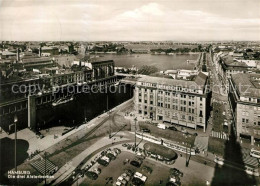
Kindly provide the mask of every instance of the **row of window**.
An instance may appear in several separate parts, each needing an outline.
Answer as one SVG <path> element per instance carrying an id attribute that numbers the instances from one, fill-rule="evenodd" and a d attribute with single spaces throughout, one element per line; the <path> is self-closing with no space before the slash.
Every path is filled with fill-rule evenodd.
<path id="1" fill-rule="evenodd" d="M 178 97 L 179 94 L 178 94 L 174 92 L 170 93 L 172 92 L 165 92 L 164 96 L 166 96 L 166 97 L 171 95 L 171 93 L 173 97 Z M 195 96 L 189 96 L 185 94 L 180 94 L 180 98 L 190 98 L 188 99 L 194 100 L 195 98 Z M 158 92 L 159 93 L 157 94 L 162 96 L 164 91 L 159 90 Z M 139 96 L 141 96 L 141 88 L 139 88 Z M 145 94 L 147 93 L 147 89 L 144 89 Z M 149 89 L 152 94 L 153 90 L 151 89 Z M 200 101 L 202 101 L 202 97 L 200 97 Z"/>

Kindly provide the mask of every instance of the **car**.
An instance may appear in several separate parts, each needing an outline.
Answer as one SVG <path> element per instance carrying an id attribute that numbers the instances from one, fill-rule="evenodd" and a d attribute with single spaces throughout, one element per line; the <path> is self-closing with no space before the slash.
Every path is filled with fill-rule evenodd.
<path id="1" fill-rule="evenodd" d="M 150 129 L 146 128 L 142 128 L 142 132 L 149 133 L 150 133 Z"/>
<path id="2" fill-rule="evenodd" d="M 118 148 L 114 148 L 114 151 L 118 154 L 122 153 L 120 152 L 122 151 Z"/>
<path id="3" fill-rule="evenodd" d="M 224 165 L 224 159 L 222 158 L 216 157 L 214 160 L 214 162 L 220 165 Z"/>
<path id="4" fill-rule="evenodd" d="M 107 166 L 109 163 L 106 161 L 102 159 L 98 159 L 97 161 L 100 165 Z"/>
<path id="5" fill-rule="evenodd" d="M 123 184 L 121 182 L 117 181 L 115 184 L 115 186 L 121 186 Z"/>
<path id="6" fill-rule="evenodd" d="M 128 182 L 130 181 L 130 175 L 129 177 L 128 175 L 123 178 Z"/>
<path id="7" fill-rule="evenodd" d="M 247 166 L 245 166 L 245 172 L 249 175 L 259 177 L 259 173 L 257 169 Z"/>
<path id="8" fill-rule="evenodd" d="M 121 145 L 124 147 L 127 147 L 128 145 L 129 144 L 125 143 Z"/>
<path id="9" fill-rule="evenodd" d="M 86 174 L 87 177 L 93 180 L 95 180 L 99 177 L 98 176 L 95 172 L 90 171 L 89 170 Z"/>
<path id="10" fill-rule="evenodd" d="M 183 173 L 179 170 L 175 168 L 171 168 L 170 171 L 171 174 L 175 176 L 178 176 L 183 177 Z"/>
<path id="11" fill-rule="evenodd" d="M 140 178 L 134 177 L 132 180 L 133 185 L 138 185 L 136 186 L 143 185 L 144 185 L 144 183 Z"/>
<path id="12" fill-rule="evenodd" d="M 197 136 L 198 136 L 198 133 L 195 133 L 192 135 Z"/>
<path id="13" fill-rule="evenodd" d="M 80 178 L 84 177 L 84 175 L 83 171 L 79 173 L 78 178 Z"/>
<path id="14" fill-rule="evenodd" d="M 101 173 L 101 169 L 100 168 L 96 168 L 92 171 L 99 175 Z"/>
<path id="15" fill-rule="evenodd" d="M 178 131 L 176 127 L 172 126 L 168 127 L 169 130 Z"/>
<path id="16" fill-rule="evenodd" d="M 116 159 L 116 155 L 115 157 L 112 153 L 109 153 L 105 155 L 109 158 L 109 159 L 114 160 Z"/>
<path id="17" fill-rule="evenodd" d="M 88 170 L 91 166 L 89 163 L 87 166 L 86 164 L 85 170 Z"/>
<path id="18" fill-rule="evenodd" d="M 126 169 L 125 172 L 128 176 L 132 176 L 134 172 L 132 170 L 128 169 Z"/>
<path id="19" fill-rule="evenodd" d="M 132 147 L 132 145 L 128 145 L 127 148 L 129 151 Z"/>
<path id="20" fill-rule="evenodd" d="M 132 165 L 136 167 L 140 167 L 141 165 L 141 163 L 139 161 L 133 160 L 129 163 Z"/>
<path id="21" fill-rule="evenodd" d="M 127 181 L 124 179 L 120 182 L 124 185 L 127 185 Z"/>

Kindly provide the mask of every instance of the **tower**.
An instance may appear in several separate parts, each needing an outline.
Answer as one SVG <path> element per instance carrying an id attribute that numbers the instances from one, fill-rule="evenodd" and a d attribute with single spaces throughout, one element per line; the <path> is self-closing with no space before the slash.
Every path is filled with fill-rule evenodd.
<path id="1" fill-rule="evenodd" d="M 40 46 L 39 49 L 39 57 L 41 57 L 42 50 Z"/>
<path id="2" fill-rule="evenodd" d="M 21 61 L 20 60 L 20 52 L 19 48 L 17 48 L 16 57 L 17 62 Z"/>

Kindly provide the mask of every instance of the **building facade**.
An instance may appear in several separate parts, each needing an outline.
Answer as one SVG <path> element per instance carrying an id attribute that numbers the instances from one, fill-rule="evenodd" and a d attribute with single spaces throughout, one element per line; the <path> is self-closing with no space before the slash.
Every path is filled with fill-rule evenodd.
<path id="1" fill-rule="evenodd" d="M 229 101 L 232 109 L 231 109 L 234 121 L 234 128 L 236 132 L 237 137 L 245 138 L 250 140 L 252 145 L 257 141 L 260 142 L 260 74 L 234 74 L 229 81 L 230 86 L 229 97 Z"/>
<path id="2" fill-rule="evenodd" d="M 114 61 L 112 60 L 109 60 L 105 61 L 99 61 L 85 62 L 81 62 L 81 65 L 90 68 L 92 71 L 92 77 L 93 79 L 97 79 L 106 78 L 114 75 Z"/>
<path id="3" fill-rule="evenodd" d="M 162 78 L 146 76 L 139 79 L 136 84 L 135 95 L 135 106 L 137 111 L 142 117 L 160 121 L 164 122 L 168 122 L 187 127 L 195 129 L 198 127 L 206 129 L 207 113 L 207 105 L 208 103 L 206 87 L 207 81 L 207 76 L 200 72 L 195 78 L 194 80 L 190 81 Z"/>
<path id="4" fill-rule="evenodd" d="M 229 80 L 233 74 L 245 73 L 260 74 L 260 69 L 257 68 L 257 65 L 252 66 L 251 63 L 248 62 L 248 60 L 239 60 L 228 55 L 227 53 L 220 52 L 214 55 L 214 62 L 216 66 L 216 70 L 222 83 L 225 87 L 229 86 Z"/>

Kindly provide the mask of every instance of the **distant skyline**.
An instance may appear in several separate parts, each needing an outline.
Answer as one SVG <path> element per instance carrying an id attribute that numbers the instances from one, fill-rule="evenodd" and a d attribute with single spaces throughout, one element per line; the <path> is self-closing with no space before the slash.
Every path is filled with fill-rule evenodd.
<path id="1" fill-rule="evenodd" d="M 0 40 L 31 41 L 220 41 L 224 40 L 245 41 L 260 41 L 260 0 L 152 0 L 154 1 L 146 0 L 143 1 L 137 0 L 68 0 L 0 0 Z"/>

